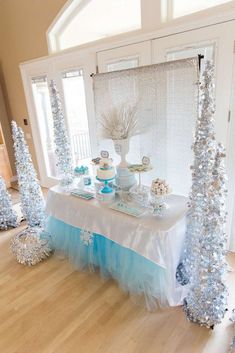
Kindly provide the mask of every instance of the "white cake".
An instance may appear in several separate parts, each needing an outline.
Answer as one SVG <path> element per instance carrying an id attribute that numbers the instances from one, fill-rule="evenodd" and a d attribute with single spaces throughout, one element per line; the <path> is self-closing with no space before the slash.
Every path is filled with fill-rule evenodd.
<path id="1" fill-rule="evenodd" d="M 130 172 L 128 168 L 120 168 L 118 165 L 116 168 L 116 184 L 123 190 L 129 190 L 132 186 L 136 185 L 135 173 Z"/>
<path id="2" fill-rule="evenodd" d="M 115 176 L 115 169 L 113 166 L 112 159 L 108 158 L 101 158 L 99 163 L 99 167 L 97 169 L 97 178 L 102 180 L 106 180 L 113 179 Z"/>

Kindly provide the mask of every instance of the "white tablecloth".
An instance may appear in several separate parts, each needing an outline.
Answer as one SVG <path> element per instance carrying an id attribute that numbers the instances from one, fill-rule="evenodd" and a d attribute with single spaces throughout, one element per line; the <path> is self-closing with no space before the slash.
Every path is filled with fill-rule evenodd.
<path id="1" fill-rule="evenodd" d="M 150 260 L 156 264 L 166 269 L 166 275 L 168 284 L 170 305 L 179 305 L 184 297 L 183 288 L 179 286 L 175 278 L 176 269 L 179 262 L 185 237 L 186 225 L 187 199 L 183 196 L 173 195 L 169 196 L 167 200 L 168 208 L 165 212 L 163 217 L 155 216 L 147 214 L 140 218 L 136 218 L 120 213 L 102 205 L 95 199 L 88 201 L 64 193 L 58 185 L 49 190 L 46 209 L 48 214 L 72 226 L 88 230 L 106 237 L 122 246 L 130 249 Z"/>

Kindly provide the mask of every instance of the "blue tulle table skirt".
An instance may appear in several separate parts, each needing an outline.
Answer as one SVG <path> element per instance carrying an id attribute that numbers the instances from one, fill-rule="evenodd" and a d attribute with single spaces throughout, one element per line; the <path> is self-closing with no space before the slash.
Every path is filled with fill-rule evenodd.
<path id="1" fill-rule="evenodd" d="M 85 270 L 94 271 L 99 270 L 101 276 L 105 279 L 113 278 L 123 290 L 127 291 L 135 300 L 140 300 L 140 298 L 145 298 L 146 307 L 151 310 L 159 306 L 168 306 L 167 296 L 166 275 L 166 270 L 158 265 L 152 262 L 134 251 L 119 245 L 106 237 L 99 234 L 90 233 L 65 223 L 51 216 L 49 216 L 47 224 L 47 230 L 51 235 L 53 248 L 63 252 L 77 269 L 82 271 Z"/>

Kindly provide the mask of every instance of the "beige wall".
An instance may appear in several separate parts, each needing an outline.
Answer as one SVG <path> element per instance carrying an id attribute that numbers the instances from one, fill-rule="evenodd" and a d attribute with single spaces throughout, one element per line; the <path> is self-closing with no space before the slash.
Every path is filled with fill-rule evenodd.
<path id="1" fill-rule="evenodd" d="M 8 121 L 15 119 L 26 133 L 31 131 L 29 126 L 23 126 L 23 118 L 27 118 L 28 114 L 24 94 L 20 72 L 19 63 L 48 54 L 46 35 L 46 31 L 59 11 L 66 2 L 66 0 L 0 0 L 0 83 L 2 87 L 8 115 Z M 6 117 L 1 116 L 1 121 L 13 172 L 15 171 L 11 137 L 9 125 Z M 32 154 L 35 165 L 36 166 L 35 154 L 32 140 L 27 140 Z"/>

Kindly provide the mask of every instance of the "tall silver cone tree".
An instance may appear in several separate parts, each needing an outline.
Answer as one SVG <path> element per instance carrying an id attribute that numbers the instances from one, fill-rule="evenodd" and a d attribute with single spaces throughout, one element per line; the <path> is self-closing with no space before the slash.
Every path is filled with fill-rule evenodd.
<path id="1" fill-rule="evenodd" d="M 195 157 L 194 161 L 192 177 L 192 189 L 190 197 L 190 205 L 188 218 L 186 251 L 183 263 L 189 280 L 189 292 L 184 302 L 184 308 L 187 318 L 191 321 L 207 327 L 213 328 L 215 324 L 220 323 L 225 313 L 227 306 L 227 290 L 224 281 L 224 276 L 227 270 L 225 255 L 226 236 L 224 230 L 226 214 L 225 207 L 226 190 L 225 181 L 224 157 L 225 155 L 221 145 L 216 145 L 213 120 L 215 110 L 214 97 L 214 66 L 207 61 L 203 77 L 202 83 L 200 87 L 200 98 L 199 117 L 197 123 L 195 141 L 193 148 Z"/>
<path id="2" fill-rule="evenodd" d="M 0 230 L 6 230 L 10 227 L 17 227 L 18 225 L 17 219 L 17 215 L 13 208 L 11 197 L 6 187 L 6 185 L 4 180 L 0 175 Z"/>
<path id="3" fill-rule="evenodd" d="M 42 193 L 32 161 L 27 144 L 24 137 L 24 134 L 21 128 L 17 126 L 16 122 L 12 120 L 12 136 L 13 136 L 16 166 L 21 202 L 21 206 L 22 212 L 28 223 L 31 227 L 37 226 L 42 227 L 44 226 L 45 218 L 45 202 Z"/>
<path id="4" fill-rule="evenodd" d="M 57 158 L 57 164 L 60 180 L 61 185 L 64 186 L 71 184 L 73 181 L 73 167 L 71 150 L 67 131 L 65 122 L 64 113 L 62 107 L 61 100 L 55 84 L 53 79 L 50 84 L 50 98 L 53 118 L 54 130 L 54 140 L 56 148 L 55 151 Z"/>
<path id="5" fill-rule="evenodd" d="M 211 184 L 212 172 L 214 162 L 216 146 L 214 124 L 214 118 L 215 107 L 213 93 L 214 95 L 214 72 L 213 65 L 208 61 L 203 75 L 202 82 L 199 86 L 199 115 L 196 123 L 195 138 L 192 148 L 194 153 L 194 163 L 191 167 L 192 173 L 192 186 L 190 196 L 189 209 L 187 217 L 187 231 L 185 248 L 182 261 L 177 268 L 176 276 L 179 283 L 185 285 L 189 283 L 190 277 L 195 268 L 195 265 L 198 261 L 198 255 L 200 236 L 204 219 L 204 215 L 208 207 L 208 202 L 209 188 Z"/>

